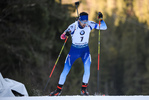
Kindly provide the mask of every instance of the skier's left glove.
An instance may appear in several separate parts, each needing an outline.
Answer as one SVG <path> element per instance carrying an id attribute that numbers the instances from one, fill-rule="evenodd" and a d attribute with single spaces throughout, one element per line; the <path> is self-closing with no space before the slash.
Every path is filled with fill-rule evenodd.
<path id="1" fill-rule="evenodd" d="M 98 12 L 98 18 L 101 22 L 103 18 L 103 14 L 100 12 Z"/>

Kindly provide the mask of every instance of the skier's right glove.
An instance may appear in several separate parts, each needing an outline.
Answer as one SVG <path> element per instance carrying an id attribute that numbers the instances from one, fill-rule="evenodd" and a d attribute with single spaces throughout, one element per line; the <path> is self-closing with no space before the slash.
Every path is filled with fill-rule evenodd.
<path id="1" fill-rule="evenodd" d="M 60 38 L 63 40 L 67 39 L 66 38 L 65 34 L 63 34 L 65 33 L 61 34 Z"/>
<path id="2" fill-rule="evenodd" d="M 71 34 L 71 31 L 66 31 L 65 35 L 64 32 L 60 37 L 62 40 L 67 39 L 65 38 Z"/>
<path id="3" fill-rule="evenodd" d="M 64 35 L 69 36 L 71 33 L 71 31 L 66 31 L 66 34 Z"/>

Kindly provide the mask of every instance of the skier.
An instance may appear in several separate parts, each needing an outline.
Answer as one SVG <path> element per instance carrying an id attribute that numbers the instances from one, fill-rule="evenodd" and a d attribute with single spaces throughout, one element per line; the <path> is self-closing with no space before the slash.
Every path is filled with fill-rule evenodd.
<path id="1" fill-rule="evenodd" d="M 100 12 L 98 13 L 98 17 L 101 22 L 101 25 L 98 24 L 92 21 L 88 21 L 88 14 L 85 12 L 81 12 L 78 21 L 76 21 L 69 26 L 60 37 L 62 40 L 66 39 L 67 36 L 71 35 L 72 39 L 72 43 L 71 48 L 68 55 L 67 56 L 65 62 L 64 68 L 60 76 L 59 83 L 58 81 L 57 89 L 49 94 L 49 96 L 58 96 L 60 95 L 62 91 L 62 87 L 64 84 L 67 76 L 71 68 L 71 67 L 75 60 L 81 57 L 82 60 L 84 65 L 84 73 L 82 83 L 81 91 L 81 95 L 89 95 L 88 91 L 87 90 L 88 83 L 90 75 L 90 70 L 91 58 L 88 44 L 89 40 L 90 33 L 92 29 L 96 29 L 105 30 L 107 29 L 107 27 L 105 23 L 102 19 L 103 18 L 103 14 Z"/>

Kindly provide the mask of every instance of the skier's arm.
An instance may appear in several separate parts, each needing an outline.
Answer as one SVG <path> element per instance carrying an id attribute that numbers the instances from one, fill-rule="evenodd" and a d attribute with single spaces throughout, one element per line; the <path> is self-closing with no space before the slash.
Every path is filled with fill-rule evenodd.
<path id="1" fill-rule="evenodd" d="M 101 23 L 99 27 L 99 24 L 96 23 L 97 26 L 96 29 L 100 30 L 98 29 L 102 30 L 106 30 L 107 28 L 107 27 L 106 23 L 102 20 L 99 22 Z"/>
<path id="2" fill-rule="evenodd" d="M 106 30 L 107 28 L 106 24 L 103 20 L 99 22 L 101 23 L 99 28 L 99 24 L 92 21 L 89 21 L 88 25 L 90 26 L 91 30 L 94 29 L 98 29 L 98 31 L 100 27 L 100 30 Z"/>
<path id="3" fill-rule="evenodd" d="M 103 20 L 103 15 L 100 11 L 98 14 L 98 18 L 100 22 L 100 27 L 99 24 L 92 21 L 89 23 L 91 24 L 89 24 L 92 29 L 105 30 L 107 29 L 107 25 L 106 24 Z"/>
<path id="4" fill-rule="evenodd" d="M 92 31 L 92 29 L 105 30 L 107 29 L 107 25 L 106 24 L 103 20 L 103 15 L 100 11 L 98 14 L 98 18 L 100 22 L 100 27 L 99 24 L 92 21 L 89 22 L 89 25 L 91 29 Z"/>
<path id="5" fill-rule="evenodd" d="M 71 35 L 74 29 L 74 23 L 70 25 L 69 26 L 63 33 L 63 35 L 62 33 L 60 37 L 62 40 L 66 39 L 66 37 L 70 35 L 70 33 Z"/>
<path id="6" fill-rule="evenodd" d="M 107 28 L 106 24 L 103 20 L 103 14 L 100 12 L 98 12 L 98 18 L 100 22 L 100 26 L 99 27 L 99 23 L 97 29 L 104 30 L 108 29 Z"/>
<path id="7" fill-rule="evenodd" d="M 62 40 L 67 39 L 65 38 L 71 34 L 71 31 L 68 31 L 64 32 L 63 35 L 62 33 L 60 37 Z"/>

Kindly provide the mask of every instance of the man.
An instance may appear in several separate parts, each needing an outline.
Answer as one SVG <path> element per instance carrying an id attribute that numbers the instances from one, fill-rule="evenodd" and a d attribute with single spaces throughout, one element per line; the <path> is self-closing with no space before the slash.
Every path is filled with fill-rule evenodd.
<path id="1" fill-rule="evenodd" d="M 90 75 L 90 70 L 91 58 L 88 44 L 89 40 L 90 33 L 92 29 L 96 29 L 105 30 L 107 29 L 107 27 L 105 23 L 102 19 L 103 16 L 101 12 L 98 13 L 98 18 L 100 19 L 101 23 L 101 25 L 98 24 L 92 21 L 88 21 L 88 14 L 85 12 L 81 12 L 78 21 L 75 22 L 70 25 L 64 32 L 61 36 L 61 39 L 65 40 L 67 36 L 71 35 L 72 39 L 72 43 L 71 48 L 68 55 L 67 56 L 65 62 L 64 68 L 60 76 L 59 82 L 57 86 L 57 89 L 49 94 L 51 96 L 59 96 L 61 93 L 62 87 L 64 84 L 67 76 L 71 68 L 71 67 L 75 60 L 81 57 L 82 60 L 84 65 L 84 73 L 82 82 L 81 95 L 89 95 L 88 91 L 87 93 L 87 88 Z"/>

